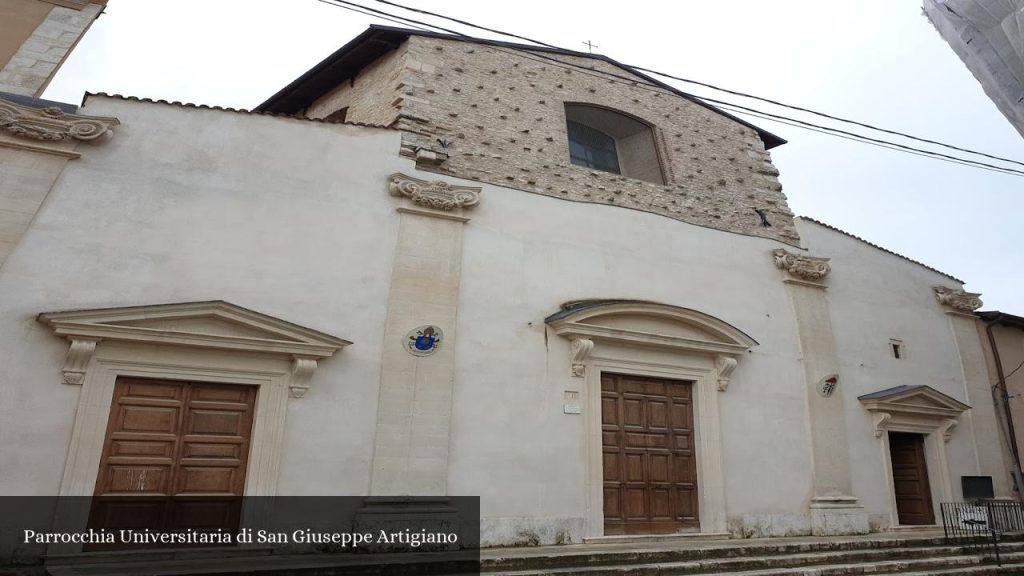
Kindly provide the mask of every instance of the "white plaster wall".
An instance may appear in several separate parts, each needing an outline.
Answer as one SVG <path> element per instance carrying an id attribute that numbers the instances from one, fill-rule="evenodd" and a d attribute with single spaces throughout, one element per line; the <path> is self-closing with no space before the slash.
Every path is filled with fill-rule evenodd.
<path id="1" fill-rule="evenodd" d="M 811 489 L 802 374 L 798 360 L 796 330 L 786 289 L 769 253 L 782 243 L 698 227 L 656 215 L 614 207 L 573 203 L 487 185 L 465 231 L 462 287 L 459 304 L 456 383 L 450 481 L 451 492 L 481 494 L 486 533 L 510 534 L 525 542 L 542 529 L 523 517 L 554 517 L 546 532 L 581 524 L 585 508 L 584 417 L 562 414 L 563 390 L 578 389 L 580 380 L 570 378 L 568 341 L 545 330 L 544 318 L 557 311 L 563 302 L 587 298 L 621 298 L 649 300 L 698 310 L 729 322 L 762 343 L 741 359 L 728 390 L 720 395 L 727 507 L 733 522 L 762 524 L 775 533 L 793 529 L 794 515 L 804 520 Z"/>
<path id="2" fill-rule="evenodd" d="M 395 171 L 432 181 L 442 177 L 417 171 L 399 156 L 398 132 L 91 97 L 83 113 L 120 118 L 115 136 L 67 165 L 25 236 L 0 272 L 0 494 L 55 494 L 59 485 L 79 388 L 58 383 L 67 344 L 34 320 L 43 311 L 221 299 L 355 341 L 336 357 L 320 363 L 306 398 L 290 400 L 279 493 L 365 495 L 368 491 L 380 376 L 381 348 L 398 222 L 397 201 L 386 194 L 386 177 Z M 561 200 L 483 184 L 482 200 L 465 223 L 448 481 L 449 495 L 481 495 L 485 531 L 505 542 L 579 540 L 586 514 L 585 417 L 562 413 L 563 391 L 581 386 L 570 377 L 568 342 L 547 330 L 543 320 L 566 301 L 587 298 L 643 299 L 694 309 L 731 323 L 761 343 L 742 357 L 720 402 L 728 528 L 743 535 L 806 534 L 812 486 L 805 390 L 793 309 L 770 252 L 782 243 L 704 228 L 645 212 Z M 935 284 L 956 285 L 947 278 L 818 225 L 802 222 L 800 232 L 814 254 L 833 258 L 827 293 L 840 360 L 855 494 L 876 517 L 890 513 L 882 456 L 857 396 L 901 384 L 926 384 L 964 401 L 965 389 L 952 331 L 930 288 Z M 974 437 L 963 421 L 948 446 L 951 474 L 977 474 Z M 903 339 L 908 358 L 897 363 L 888 356 L 888 338 Z"/>
<path id="3" fill-rule="evenodd" d="M 955 280 L 868 245 L 856 239 L 806 220 L 798 219 L 798 230 L 813 255 L 833 258 L 827 293 L 840 362 L 840 390 L 844 396 L 854 495 L 858 496 L 877 526 L 888 525 L 891 506 L 880 440 L 874 436 L 870 415 L 857 400 L 858 396 L 902 385 L 927 385 L 969 405 L 991 404 L 991 398 L 972 398 L 968 396 L 958 350 L 949 317 L 936 300 L 932 286 L 961 287 Z M 972 417 L 973 409 L 962 415 L 947 446 L 950 481 L 955 499 L 960 497 L 960 475 L 993 475 L 998 485 L 1005 470 L 983 470 L 979 468 L 978 450 L 999 450 L 999 446 L 977 445 L 973 425 L 995 427 L 995 423 Z M 893 358 L 889 349 L 890 338 L 904 342 L 905 356 L 901 361 Z M 930 478 L 937 515 L 937 478 Z"/>
<path id="4" fill-rule="evenodd" d="M 385 189 L 386 176 L 410 165 L 397 157 L 399 134 L 392 131 L 90 97 L 82 113 L 118 117 L 122 123 L 108 142 L 86 148 L 81 159 L 70 162 L 23 239 L 0 271 L 0 494 L 57 494 L 80 387 L 60 384 L 60 369 L 68 345 L 34 319 L 44 311 L 221 299 L 354 341 L 344 351 L 320 364 L 305 398 L 290 400 L 279 490 L 282 494 L 364 494 L 368 491 L 379 378 L 380 351 L 397 218 Z"/>

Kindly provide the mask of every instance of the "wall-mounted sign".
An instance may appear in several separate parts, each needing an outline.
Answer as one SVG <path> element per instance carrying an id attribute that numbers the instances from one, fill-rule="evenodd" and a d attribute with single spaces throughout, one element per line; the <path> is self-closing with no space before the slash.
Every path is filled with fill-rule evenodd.
<path id="1" fill-rule="evenodd" d="M 817 385 L 817 390 L 820 395 L 827 398 L 833 395 L 838 385 L 838 375 L 833 374 L 821 380 Z"/>
<path id="2" fill-rule="evenodd" d="M 580 395 L 579 391 L 564 391 L 564 399 L 563 410 L 564 414 L 581 414 Z"/>
<path id="3" fill-rule="evenodd" d="M 443 332 L 439 327 L 432 325 L 424 325 L 412 330 L 407 334 L 405 344 L 407 350 L 412 354 L 416 356 L 427 356 L 432 354 L 438 350 L 443 340 Z"/>

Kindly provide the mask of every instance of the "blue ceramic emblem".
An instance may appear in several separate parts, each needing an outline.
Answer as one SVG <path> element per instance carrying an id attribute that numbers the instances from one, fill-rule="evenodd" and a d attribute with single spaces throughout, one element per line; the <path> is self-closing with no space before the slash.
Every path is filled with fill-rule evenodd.
<path id="1" fill-rule="evenodd" d="M 432 354 L 437 351 L 443 339 L 443 333 L 439 327 L 431 325 L 423 325 L 411 331 L 407 335 L 405 344 L 408 351 L 412 354 L 418 356 L 427 356 Z"/>

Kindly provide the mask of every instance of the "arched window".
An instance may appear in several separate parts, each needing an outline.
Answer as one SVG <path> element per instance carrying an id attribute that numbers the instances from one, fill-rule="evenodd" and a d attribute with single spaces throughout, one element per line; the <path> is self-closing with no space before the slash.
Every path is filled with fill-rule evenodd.
<path id="1" fill-rule="evenodd" d="M 652 127 L 637 119 L 609 109 L 585 104 L 565 104 L 567 131 L 571 164 L 579 166 L 619 174 L 660 184 L 664 181 Z"/>
<path id="2" fill-rule="evenodd" d="M 620 170 L 615 142 L 614 138 L 594 128 L 569 120 L 567 124 L 571 163 L 575 165 L 597 169 L 618 174 Z"/>

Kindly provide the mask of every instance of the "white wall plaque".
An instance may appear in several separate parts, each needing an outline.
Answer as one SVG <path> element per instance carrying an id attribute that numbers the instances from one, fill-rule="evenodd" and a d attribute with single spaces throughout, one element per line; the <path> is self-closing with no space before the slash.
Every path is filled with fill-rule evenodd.
<path id="1" fill-rule="evenodd" d="M 563 414 L 581 414 L 580 393 L 577 391 L 565 391 L 564 395 Z"/>

